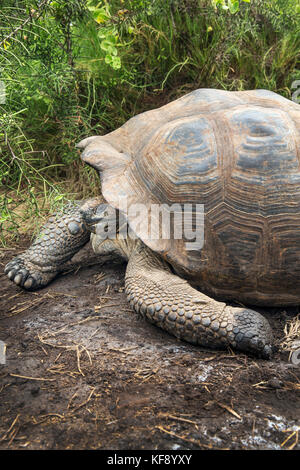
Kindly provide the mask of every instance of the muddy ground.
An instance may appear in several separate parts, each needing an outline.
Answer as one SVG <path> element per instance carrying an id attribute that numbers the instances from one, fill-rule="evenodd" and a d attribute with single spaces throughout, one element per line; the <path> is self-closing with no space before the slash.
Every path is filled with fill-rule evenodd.
<path id="1" fill-rule="evenodd" d="M 298 434 L 300 427 L 300 367 L 291 363 L 287 352 L 279 350 L 271 361 L 260 360 L 230 351 L 214 351 L 196 347 L 180 341 L 148 323 L 129 308 L 124 292 L 124 265 L 120 264 L 81 268 L 75 275 L 70 273 L 58 278 L 48 287 L 36 293 L 24 292 L 1 274 L 0 293 L 0 340 L 6 343 L 6 364 L 0 365 L 0 449 L 108 449 L 113 450 L 136 449 L 180 450 L 190 449 L 300 449 Z M 278 345 L 282 339 L 284 323 L 297 309 L 260 310 L 268 317 L 274 330 Z M 9 259 L 23 250 L 19 247 L 0 252 L 1 270 Z"/>

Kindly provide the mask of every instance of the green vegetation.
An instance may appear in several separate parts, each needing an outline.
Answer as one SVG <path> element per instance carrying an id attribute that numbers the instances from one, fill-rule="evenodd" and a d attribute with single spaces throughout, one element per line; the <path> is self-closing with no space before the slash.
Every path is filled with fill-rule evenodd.
<path id="1" fill-rule="evenodd" d="M 94 171 L 82 165 L 75 144 L 85 136 L 109 132 L 137 113 L 162 105 L 196 88 L 205 87 L 235 90 L 266 88 L 291 98 L 293 81 L 300 79 L 299 61 L 300 39 L 300 0 L 240 0 L 115 0 L 109 1 L 85 0 L 2 0 L 0 14 L 0 118 L 0 178 L 2 185 L 0 196 L 0 222 L 2 242 L 24 232 L 33 230 L 32 221 L 62 202 L 64 198 L 81 198 L 98 191 L 98 178 Z"/>

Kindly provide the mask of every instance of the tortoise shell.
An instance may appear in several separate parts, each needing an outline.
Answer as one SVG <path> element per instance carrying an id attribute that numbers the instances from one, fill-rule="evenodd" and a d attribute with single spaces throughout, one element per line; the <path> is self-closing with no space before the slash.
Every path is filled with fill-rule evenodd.
<path id="1" fill-rule="evenodd" d="M 129 225 L 143 242 L 169 262 L 177 273 L 208 294 L 218 298 L 259 305 L 299 305 L 300 298 L 300 106 L 272 92 L 264 90 L 233 92 L 210 89 L 198 89 L 162 107 L 135 116 L 118 129 L 104 136 L 86 138 L 78 146 L 85 149 L 82 155 L 83 161 L 100 171 L 102 193 L 107 202 L 126 214 Z M 187 249 L 186 239 L 149 237 L 149 227 L 145 219 L 129 208 L 141 203 L 149 210 L 156 204 L 199 204 L 204 206 L 204 243 L 202 249 Z"/>

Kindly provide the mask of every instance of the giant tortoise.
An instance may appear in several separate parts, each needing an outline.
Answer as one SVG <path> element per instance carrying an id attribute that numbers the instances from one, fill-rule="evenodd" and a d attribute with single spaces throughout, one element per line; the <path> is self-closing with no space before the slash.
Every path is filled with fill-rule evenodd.
<path id="1" fill-rule="evenodd" d="M 89 137 L 79 143 L 83 161 L 100 172 L 103 203 L 98 199 L 70 204 L 61 212 L 50 218 L 32 245 L 6 265 L 5 272 L 12 281 L 27 290 L 43 287 L 65 268 L 66 263 L 90 240 L 96 255 L 118 254 L 128 261 L 125 280 L 125 291 L 131 306 L 153 323 L 184 340 L 207 347 L 219 348 L 230 347 L 267 358 L 271 355 L 273 348 L 272 332 L 268 322 L 262 315 L 245 305 L 270 306 L 300 305 L 300 105 L 269 91 L 261 90 L 235 92 L 212 89 L 198 89 L 164 106 L 135 116 L 118 129 L 106 135 Z M 190 209 L 191 225 L 195 224 L 196 207 L 204 208 L 204 242 L 198 246 L 190 244 L 185 236 L 176 237 L 171 229 L 169 237 L 151 236 L 145 227 L 152 207 L 170 207 L 174 205 Z M 107 235 L 112 208 L 122 216 L 113 237 Z M 131 207 L 146 207 L 148 213 L 141 218 Z M 124 222 L 135 236 L 124 237 Z M 158 213 L 160 232 L 163 217 Z M 180 220 L 173 215 L 169 220 Z"/>

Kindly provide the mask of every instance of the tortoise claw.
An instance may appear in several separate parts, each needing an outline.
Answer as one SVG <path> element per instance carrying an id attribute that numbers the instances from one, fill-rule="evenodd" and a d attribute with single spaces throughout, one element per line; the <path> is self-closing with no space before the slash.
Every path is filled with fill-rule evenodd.
<path id="1" fill-rule="evenodd" d="M 28 266 L 25 260 L 22 259 L 22 257 L 16 257 L 5 266 L 4 272 L 10 280 L 14 282 L 15 284 L 28 290 L 34 290 L 40 288 L 50 281 L 48 281 L 48 277 L 50 273 L 43 273 L 43 274 L 38 271 L 38 267 Z M 47 283 L 44 278 L 45 278 L 45 274 L 47 278 Z M 53 278 L 53 274 L 51 272 L 51 278 Z"/>
<path id="2" fill-rule="evenodd" d="M 274 351 L 272 330 L 267 320 L 257 312 L 250 309 L 242 308 L 234 308 L 235 327 L 233 330 L 235 337 L 236 348 L 242 351 L 247 352 L 266 359 L 270 359 Z"/>

